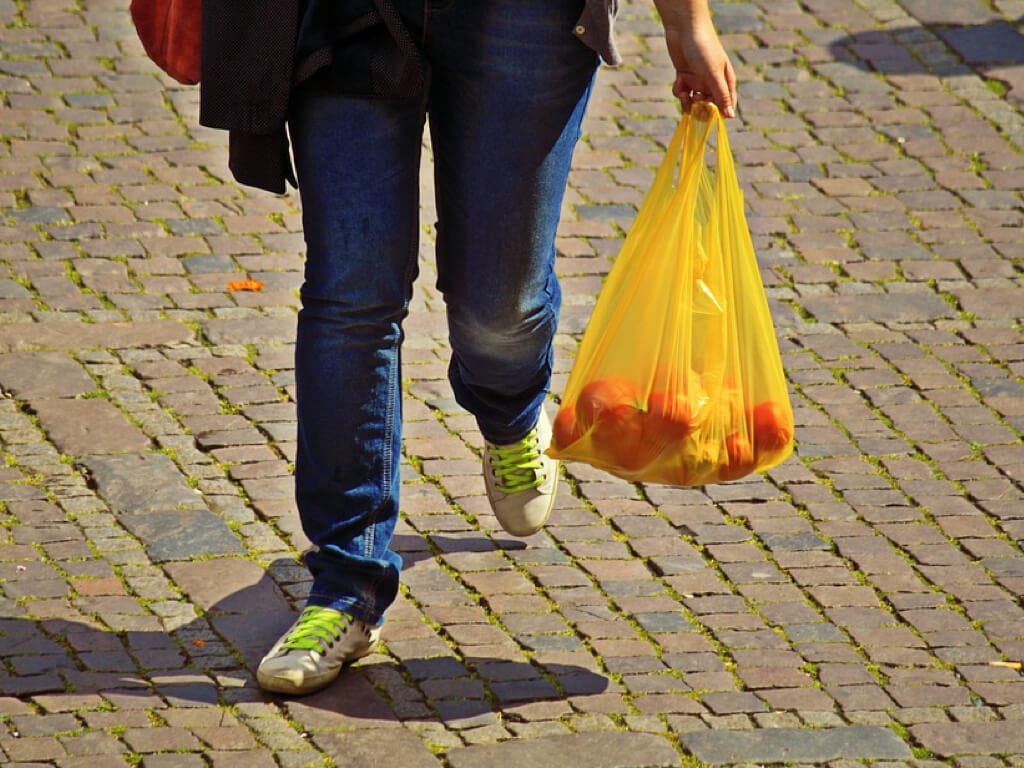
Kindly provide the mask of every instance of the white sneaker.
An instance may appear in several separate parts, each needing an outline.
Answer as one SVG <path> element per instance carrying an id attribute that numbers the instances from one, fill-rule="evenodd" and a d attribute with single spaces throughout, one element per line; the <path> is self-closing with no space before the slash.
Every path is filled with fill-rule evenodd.
<path id="1" fill-rule="evenodd" d="M 340 611 L 320 606 L 307 606 L 296 621 L 263 658 L 257 670 L 258 684 L 266 691 L 289 694 L 307 694 L 321 689 L 337 678 L 345 664 L 369 654 L 379 639 L 381 630 Z"/>
<path id="2" fill-rule="evenodd" d="M 503 529 L 514 536 L 529 536 L 542 528 L 552 512 L 558 484 L 558 462 L 544 454 L 551 440 L 551 425 L 546 413 L 542 410 L 537 426 L 518 442 L 508 445 L 496 445 L 485 441 L 483 456 L 483 471 L 486 490 L 492 508 Z"/>

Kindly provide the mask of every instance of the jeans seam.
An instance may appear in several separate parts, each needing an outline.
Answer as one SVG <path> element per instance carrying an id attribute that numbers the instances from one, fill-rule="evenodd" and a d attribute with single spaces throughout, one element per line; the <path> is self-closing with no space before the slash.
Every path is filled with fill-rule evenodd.
<path id="1" fill-rule="evenodd" d="M 394 450 L 395 427 L 400 405 L 396 407 L 396 400 L 400 396 L 399 391 L 401 359 L 401 347 L 403 333 L 400 320 L 399 339 L 395 346 L 395 358 L 389 368 L 385 424 L 386 446 L 383 452 L 382 481 L 384 492 L 380 504 L 373 514 L 364 539 L 364 556 L 373 557 L 375 542 L 376 524 L 380 518 L 380 513 L 392 496 L 391 488 L 394 469 L 392 458 Z M 403 285 L 407 293 L 403 298 L 403 311 L 409 309 L 411 288 L 410 283 L 416 266 L 418 254 L 418 230 L 414 230 L 417 235 L 411 240 L 403 276 Z M 372 582 L 371 591 L 375 591 L 382 578 L 379 577 Z M 399 510 L 395 509 L 395 515 L 399 514 Z"/>

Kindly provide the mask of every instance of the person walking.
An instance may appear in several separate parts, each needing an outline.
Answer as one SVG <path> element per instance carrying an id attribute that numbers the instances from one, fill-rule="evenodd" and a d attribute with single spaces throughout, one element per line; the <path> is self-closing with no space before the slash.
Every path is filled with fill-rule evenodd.
<path id="1" fill-rule="evenodd" d="M 437 285 L 445 300 L 451 350 L 449 378 L 457 402 L 475 417 L 483 438 L 482 471 L 487 496 L 500 525 L 511 535 L 528 536 L 541 529 L 551 513 L 558 481 L 558 463 L 545 455 L 552 428 L 542 408 L 550 383 L 561 292 L 555 273 L 555 235 L 572 159 L 598 65 L 621 63 L 612 30 L 617 0 L 279 0 L 204 0 L 201 123 L 230 131 L 229 166 L 239 182 L 282 193 L 287 181 L 299 187 L 307 252 L 295 351 L 298 435 L 295 474 L 296 501 L 304 531 L 314 546 L 303 557 L 314 579 L 305 608 L 257 667 L 257 683 L 267 691 L 300 695 L 321 689 L 336 678 L 345 664 L 370 653 L 379 638 L 385 612 L 397 595 L 402 559 L 389 547 L 399 514 L 402 411 L 400 370 L 402 329 L 417 272 L 421 144 L 428 125 L 435 168 Z M 736 89 L 733 69 L 714 28 L 707 0 L 655 0 L 676 74 L 672 89 L 686 110 L 695 99 L 712 99 L 726 116 L 735 115 Z"/>

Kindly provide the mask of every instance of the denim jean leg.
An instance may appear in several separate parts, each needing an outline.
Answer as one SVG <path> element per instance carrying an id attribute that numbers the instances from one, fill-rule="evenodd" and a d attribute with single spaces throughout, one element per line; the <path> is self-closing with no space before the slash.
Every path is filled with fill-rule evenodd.
<path id="1" fill-rule="evenodd" d="M 555 270 L 555 236 L 572 158 L 597 66 L 597 56 L 572 34 L 583 3 L 576 0 L 492 0 L 488 3 L 454 2 L 431 12 L 426 46 L 432 69 L 432 86 L 428 110 L 434 158 L 438 221 L 438 286 L 446 299 L 452 355 L 449 374 L 456 400 L 476 417 L 484 438 L 505 445 L 519 439 L 534 426 L 550 384 L 553 350 L 561 297 Z"/>
<path id="2" fill-rule="evenodd" d="M 305 557 L 314 579 L 308 603 L 342 609 L 369 623 L 378 623 L 397 593 L 401 558 L 389 548 L 399 510 L 401 421 L 400 344 L 417 265 L 418 217 L 418 171 L 425 105 L 423 100 L 360 99 L 312 91 L 299 91 L 289 123 L 300 186 L 307 254 L 296 345 L 298 435 L 296 465 L 296 499 L 304 531 L 315 547 Z"/>

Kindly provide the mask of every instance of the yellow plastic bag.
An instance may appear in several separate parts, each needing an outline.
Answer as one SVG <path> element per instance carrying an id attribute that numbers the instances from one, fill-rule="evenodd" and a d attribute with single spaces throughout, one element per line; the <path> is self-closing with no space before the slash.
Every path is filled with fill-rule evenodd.
<path id="1" fill-rule="evenodd" d="M 711 102 L 700 102 L 684 115 L 597 301 L 563 395 L 548 454 L 555 458 L 585 462 L 628 480 L 690 486 L 732 480 L 776 466 L 793 450 L 793 415 L 777 341 L 753 247 L 723 118 Z M 705 150 L 713 133 L 718 133 L 714 168 L 705 161 Z"/>

